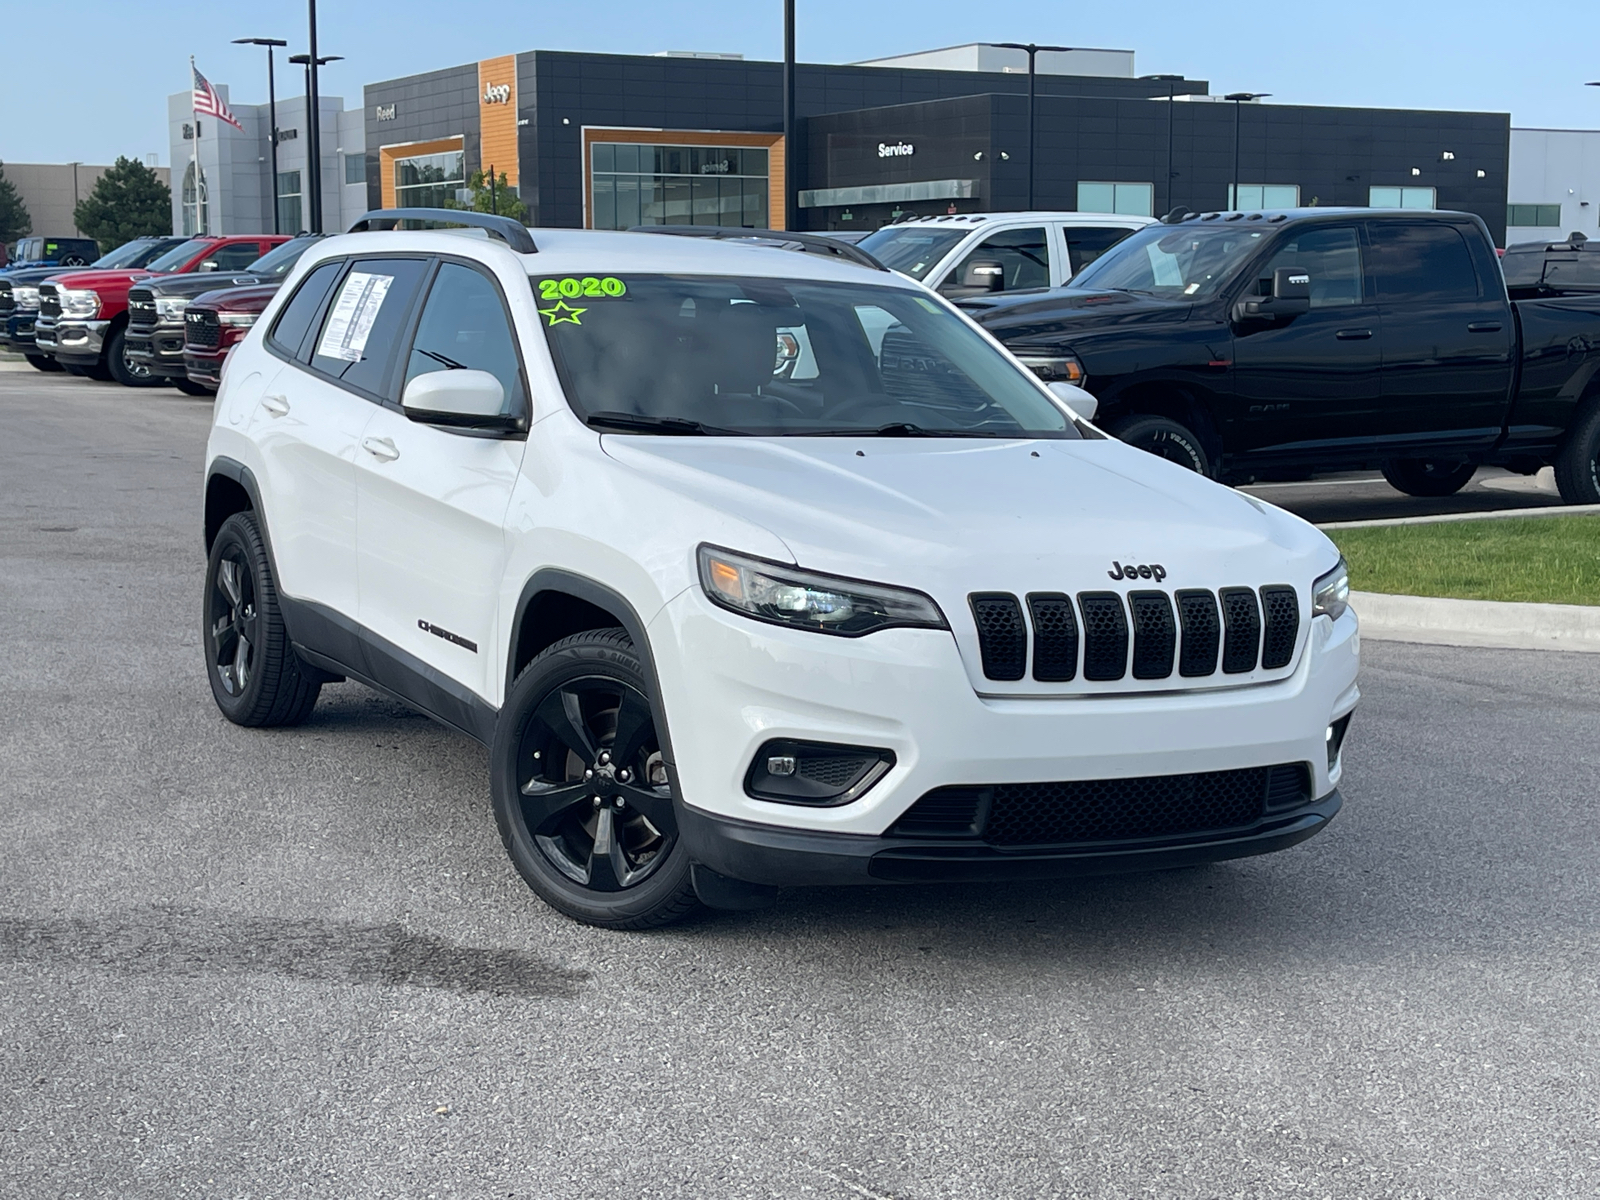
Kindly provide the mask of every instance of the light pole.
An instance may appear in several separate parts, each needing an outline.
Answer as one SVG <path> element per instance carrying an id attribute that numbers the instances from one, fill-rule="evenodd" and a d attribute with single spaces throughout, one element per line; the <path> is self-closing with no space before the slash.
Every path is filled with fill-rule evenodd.
<path id="1" fill-rule="evenodd" d="M 275 47 L 287 47 L 287 41 L 268 38 L 234 38 L 234 44 L 260 45 L 267 47 L 269 92 L 269 114 L 273 229 L 275 235 L 281 232 L 277 199 L 278 179 L 278 129 L 276 121 L 274 60 L 273 53 Z"/>
<path id="2" fill-rule="evenodd" d="M 335 61 L 342 61 L 343 56 L 316 56 L 303 54 L 291 56 L 289 62 L 305 67 L 309 132 L 307 152 L 308 156 L 307 189 L 310 195 L 309 218 L 309 232 L 322 233 L 321 163 L 320 158 L 320 124 L 316 88 L 316 67 Z"/>
<path id="3" fill-rule="evenodd" d="M 1041 51 L 1066 53 L 1077 48 L 1065 46 L 1042 45 L 1031 43 L 995 43 L 997 47 L 1024 50 L 1028 56 L 1028 198 L 1027 208 L 1031 211 L 1035 208 L 1035 150 L 1036 54 Z"/>
<path id="4" fill-rule="evenodd" d="M 1234 102 L 1235 106 L 1233 171 L 1233 181 L 1230 211 L 1238 211 L 1240 144 L 1240 106 L 1244 103 L 1267 97 L 1269 93 L 1237 92 L 1224 95 L 1224 99 Z"/>
<path id="5" fill-rule="evenodd" d="M 1174 127 L 1174 104 L 1176 82 L 1184 80 L 1184 76 L 1175 74 L 1154 74 L 1140 77 L 1147 81 L 1167 83 L 1169 108 L 1167 112 L 1166 181 L 1163 191 L 1162 211 L 1169 212 L 1173 210 L 1172 195 Z"/>
<path id="6" fill-rule="evenodd" d="M 795 0 L 784 0 L 783 112 L 784 230 L 796 229 L 798 216 L 794 210 L 797 193 L 794 176 L 794 141 L 796 134 L 795 91 Z"/>

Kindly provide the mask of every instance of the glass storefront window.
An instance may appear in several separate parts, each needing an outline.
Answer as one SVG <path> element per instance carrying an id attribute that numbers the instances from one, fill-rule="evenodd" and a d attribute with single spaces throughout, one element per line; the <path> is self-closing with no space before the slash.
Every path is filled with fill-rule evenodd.
<path id="1" fill-rule="evenodd" d="M 1369 207 L 1378 208 L 1434 209 L 1436 205 L 1436 191 L 1433 187 L 1410 186 L 1374 186 L 1369 188 Z"/>
<path id="2" fill-rule="evenodd" d="M 624 229 L 643 224 L 689 224 L 763 228 L 769 224 L 768 191 L 769 152 L 765 148 L 683 146 L 595 142 L 591 148 L 591 196 L 594 229 Z"/>
<path id="3" fill-rule="evenodd" d="M 1239 184 L 1236 203 L 1233 185 L 1229 186 L 1229 210 L 1234 211 L 1264 211 L 1299 208 L 1299 185 Z"/>
<path id="4" fill-rule="evenodd" d="M 396 202 L 399 207 L 445 207 L 447 201 L 455 200 L 458 190 L 465 188 L 464 151 L 453 151 L 395 159 Z"/>
<path id="5" fill-rule="evenodd" d="M 1153 215 L 1153 183 L 1080 181 L 1077 186 L 1077 211 L 1147 216 Z"/>
<path id="6" fill-rule="evenodd" d="M 302 201 L 301 172 L 297 170 L 279 173 L 278 177 L 277 198 L 279 227 L 283 232 L 294 233 L 303 229 L 302 217 Z"/>

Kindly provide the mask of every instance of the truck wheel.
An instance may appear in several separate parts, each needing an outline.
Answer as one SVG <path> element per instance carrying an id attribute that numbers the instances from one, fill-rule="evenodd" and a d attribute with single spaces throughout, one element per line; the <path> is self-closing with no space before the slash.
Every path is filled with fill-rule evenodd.
<path id="1" fill-rule="evenodd" d="M 1600 503 L 1600 403 L 1592 403 L 1570 431 L 1555 461 L 1555 478 L 1562 500 L 1571 505 Z"/>
<path id="2" fill-rule="evenodd" d="M 47 373 L 61 372 L 64 368 L 51 356 L 31 354 L 25 356 L 26 361 L 37 370 Z"/>
<path id="3" fill-rule="evenodd" d="M 493 805 L 503 842 L 521 877 L 551 906 L 585 924 L 617 929 L 643 929 L 675 922 L 698 909 L 687 851 L 679 837 L 674 796 L 648 698 L 649 685 L 633 643 L 622 629 L 601 629 L 570 635 L 542 651 L 518 676 L 501 711 L 491 753 Z"/>
<path id="4" fill-rule="evenodd" d="M 1405 494 L 1418 497 L 1445 497 L 1457 493 L 1472 479 L 1477 468 L 1475 464 L 1447 459 L 1389 459 L 1382 464 L 1382 473 L 1391 486 Z"/>
<path id="5" fill-rule="evenodd" d="M 251 727 L 299 725 L 312 713 L 324 677 L 305 670 L 290 642 L 278 601 L 271 565 L 254 513 L 241 512 L 227 518 L 216 536 L 208 562 L 203 607 L 202 642 L 210 685 L 218 708 L 234 724 Z"/>
<path id="6" fill-rule="evenodd" d="M 1153 415 L 1134 415 L 1112 425 L 1109 431 L 1123 442 L 1209 477 L 1213 474 L 1211 463 L 1199 437 L 1187 427 L 1170 418 Z"/>
<path id="7" fill-rule="evenodd" d="M 149 366 L 142 363 L 135 363 L 127 358 L 125 347 L 125 329 L 118 329 L 111 336 L 106 346 L 105 367 L 116 382 L 128 387 L 146 387 L 159 382 L 154 376 Z"/>

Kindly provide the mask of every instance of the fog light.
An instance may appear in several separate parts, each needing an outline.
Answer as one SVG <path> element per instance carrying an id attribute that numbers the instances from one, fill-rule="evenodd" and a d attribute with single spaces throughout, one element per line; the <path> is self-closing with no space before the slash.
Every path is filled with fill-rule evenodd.
<path id="1" fill-rule="evenodd" d="M 776 802 L 820 806 L 842 805 L 859 798 L 887 774 L 896 761 L 894 753 L 888 749 L 777 739 L 763 745 L 756 754 L 746 778 L 746 792 L 753 797 Z"/>
<path id="2" fill-rule="evenodd" d="M 1338 719 L 1327 728 L 1325 740 L 1326 740 L 1328 769 L 1330 773 L 1338 763 L 1344 738 L 1353 713 L 1349 713 Z"/>

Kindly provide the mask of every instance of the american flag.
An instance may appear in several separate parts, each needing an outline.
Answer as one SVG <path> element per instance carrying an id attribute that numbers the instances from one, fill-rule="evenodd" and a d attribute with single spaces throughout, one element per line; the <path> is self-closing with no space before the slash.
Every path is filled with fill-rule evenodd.
<path id="1" fill-rule="evenodd" d="M 193 79 L 192 105 L 194 113 L 210 115 L 243 131 L 243 126 L 226 106 L 207 79 L 191 64 Z"/>

